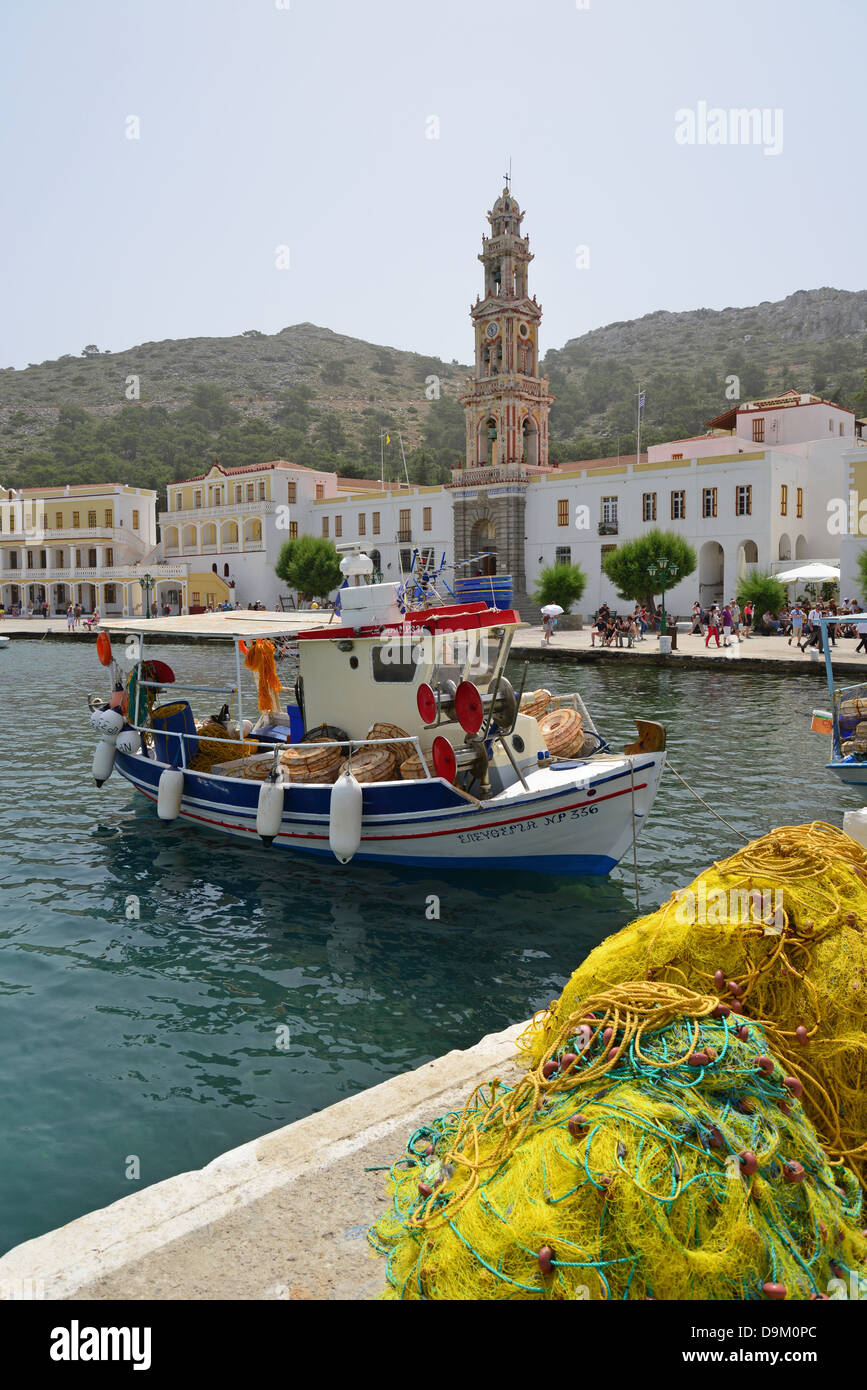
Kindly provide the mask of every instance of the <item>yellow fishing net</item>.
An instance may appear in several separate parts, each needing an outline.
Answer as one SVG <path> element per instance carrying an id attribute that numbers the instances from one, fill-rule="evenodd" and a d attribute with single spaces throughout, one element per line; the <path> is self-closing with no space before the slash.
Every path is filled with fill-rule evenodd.
<path id="1" fill-rule="evenodd" d="M 677 985 L 637 981 L 592 993 L 560 1014 L 538 1063 L 514 1089 L 495 1081 L 474 1093 L 463 1113 L 446 1115 L 412 1136 L 405 1156 L 392 1167 L 393 1210 L 369 1232 L 373 1248 L 388 1258 L 386 1299 L 738 1299 L 825 1298 L 836 1280 L 843 1289 L 867 1271 L 867 1236 L 860 1230 L 861 1192 L 848 1168 L 828 1162 L 800 1101 L 801 1083 L 770 1055 L 762 1026 L 732 1014 L 719 1018 L 719 999 Z"/>
<path id="2" fill-rule="evenodd" d="M 804 1107 L 830 1157 L 848 1162 L 865 1184 L 867 1177 L 867 854 L 858 843 L 830 825 L 781 827 L 708 870 L 659 909 L 603 941 L 574 972 L 560 999 L 536 1019 L 524 1039 L 525 1054 L 532 1062 L 543 1056 L 578 1001 L 589 993 L 630 979 L 672 981 L 719 994 L 724 1007 L 763 1024 L 771 1050 L 805 1084 Z"/>

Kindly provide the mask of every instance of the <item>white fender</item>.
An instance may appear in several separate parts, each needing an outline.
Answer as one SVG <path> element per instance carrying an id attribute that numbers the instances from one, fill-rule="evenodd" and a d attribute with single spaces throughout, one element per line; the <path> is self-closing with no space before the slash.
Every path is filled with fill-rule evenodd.
<path id="1" fill-rule="evenodd" d="M 116 752 L 115 744 L 112 740 L 102 739 L 97 743 L 94 753 L 92 768 L 92 774 L 97 786 L 101 787 L 112 773 Z"/>
<path id="2" fill-rule="evenodd" d="M 92 728 L 105 739 L 113 743 L 122 730 L 125 721 L 123 716 L 119 710 L 109 709 L 96 709 L 91 714 L 90 720 Z"/>
<path id="3" fill-rule="evenodd" d="M 178 768 L 166 768 L 160 776 L 158 787 L 158 815 L 161 820 L 170 821 L 177 819 L 180 813 L 181 803 L 184 787 L 184 772 Z"/>
<path id="4" fill-rule="evenodd" d="M 265 780 L 261 785 L 258 799 L 256 827 L 257 833 L 266 845 L 270 845 L 279 832 L 281 826 L 284 806 L 284 785 L 281 771 L 277 781 Z"/>
<path id="5" fill-rule="evenodd" d="M 863 809 L 843 812 L 843 829 L 844 833 L 854 839 L 863 847 L 867 846 L 867 807 Z"/>
<path id="6" fill-rule="evenodd" d="M 340 863 L 348 863 L 357 852 L 361 841 L 363 798 L 362 786 L 347 768 L 333 786 L 330 801 L 329 841 L 331 850 Z"/>
<path id="7" fill-rule="evenodd" d="M 122 732 L 118 737 L 116 743 L 116 748 L 120 751 L 131 754 L 138 754 L 141 750 L 141 740 L 138 731 L 130 729 Z"/>

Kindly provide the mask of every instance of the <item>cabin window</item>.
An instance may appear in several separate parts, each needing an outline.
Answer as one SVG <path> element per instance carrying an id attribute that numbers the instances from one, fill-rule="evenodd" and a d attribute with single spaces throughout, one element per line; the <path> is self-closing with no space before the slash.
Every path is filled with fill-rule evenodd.
<path id="1" fill-rule="evenodd" d="M 371 650 L 371 668 L 374 681 L 378 683 L 410 684 L 414 681 L 417 667 L 416 658 L 420 653 L 420 645 L 414 642 L 411 638 L 400 636 L 388 642 L 373 646 Z"/>

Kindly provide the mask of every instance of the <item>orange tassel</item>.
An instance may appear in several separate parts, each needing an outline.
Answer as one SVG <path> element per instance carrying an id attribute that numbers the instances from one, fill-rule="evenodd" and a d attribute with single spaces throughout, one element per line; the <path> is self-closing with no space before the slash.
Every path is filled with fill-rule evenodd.
<path id="1" fill-rule="evenodd" d="M 245 666 L 255 673 L 257 679 L 258 707 L 260 711 L 265 712 L 279 709 L 279 694 L 283 688 L 277 672 L 273 645 L 268 639 L 257 639 L 250 650 L 242 643 L 238 644 L 245 657 Z"/>

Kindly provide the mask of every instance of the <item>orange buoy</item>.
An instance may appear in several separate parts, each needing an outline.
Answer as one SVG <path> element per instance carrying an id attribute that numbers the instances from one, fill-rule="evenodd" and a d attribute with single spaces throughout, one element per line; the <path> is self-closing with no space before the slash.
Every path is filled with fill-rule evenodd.
<path id="1" fill-rule="evenodd" d="M 107 633 L 103 631 L 99 633 L 96 644 L 98 660 L 106 667 L 111 665 L 112 659 L 111 642 Z"/>

